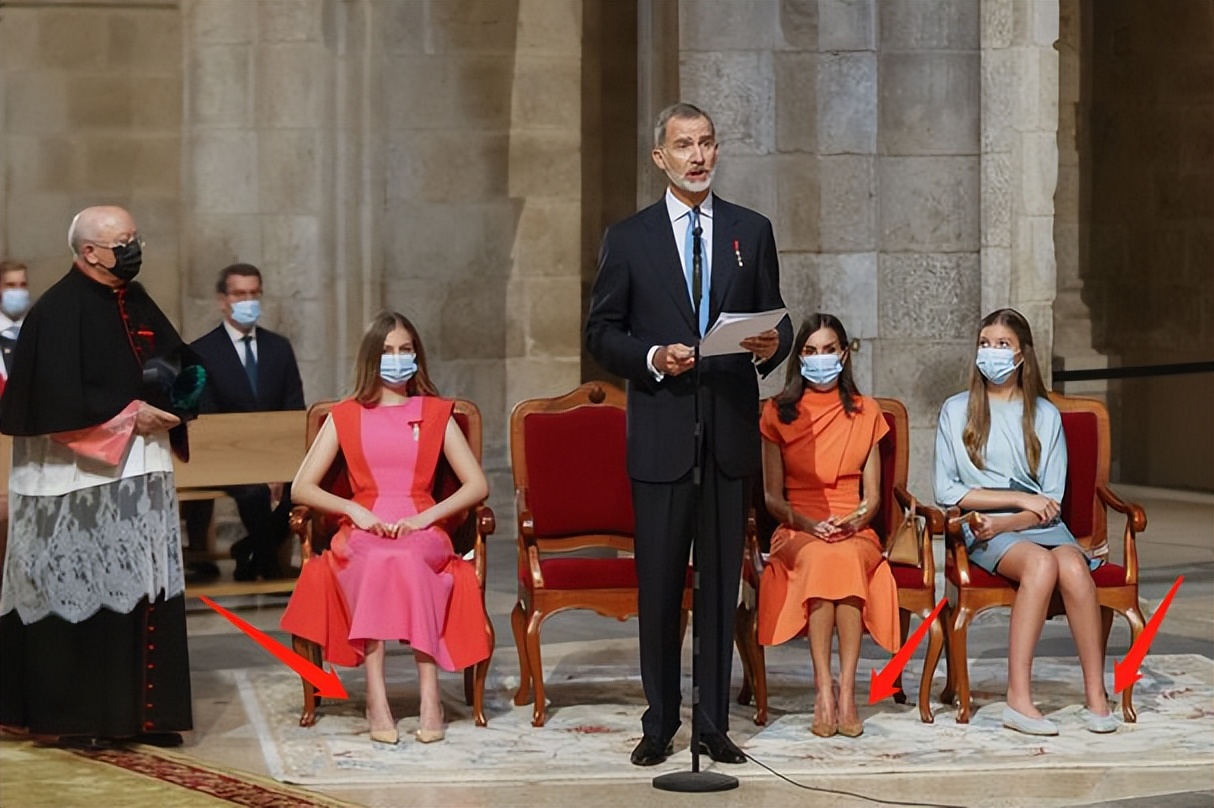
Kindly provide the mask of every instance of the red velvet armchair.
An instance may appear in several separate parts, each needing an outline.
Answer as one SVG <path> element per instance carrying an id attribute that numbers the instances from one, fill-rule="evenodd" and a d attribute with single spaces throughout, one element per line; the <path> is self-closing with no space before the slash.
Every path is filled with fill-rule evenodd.
<path id="1" fill-rule="evenodd" d="M 1133 643 L 1145 625 L 1138 607 L 1138 564 L 1135 535 L 1146 528 L 1146 516 L 1141 506 L 1121 500 L 1109 489 L 1110 433 L 1107 409 L 1099 401 L 1050 393 L 1050 400 L 1059 408 L 1067 447 L 1068 463 L 1065 492 L 1061 506 L 1061 518 L 1084 549 L 1092 553 L 1107 554 L 1107 509 L 1111 509 L 1125 515 L 1121 564 L 1106 563 L 1092 572 L 1102 616 L 1103 639 L 1106 650 L 1114 613 L 1121 614 L 1128 622 Z M 950 525 L 946 534 L 946 583 L 952 614 L 949 630 L 949 655 L 946 686 L 940 700 L 951 704 L 956 696 L 958 724 L 969 722 L 972 708 L 968 674 L 967 629 L 974 616 L 993 607 L 1011 607 L 1016 595 L 1016 583 L 969 564 L 959 527 Z M 1136 722 L 1131 686 L 1122 692 L 1122 709 L 1125 722 Z M 1061 597 L 1056 591 L 1048 615 L 1063 614 Z M 951 508 L 950 517 L 960 512 Z"/>
<path id="2" fill-rule="evenodd" d="M 466 557 L 470 552 L 480 586 L 483 604 L 487 560 L 485 539 L 495 531 L 495 516 L 490 508 L 483 503 L 465 513 L 448 520 L 444 526 L 450 536 L 455 552 Z M 296 506 L 292 511 L 290 522 L 292 531 L 300 538 L 302 560 L 305 565 L 314 557 L 326 552 L 338 526 L 338 519 L 305 506 Z M 488 658 L 464 670 L 465 702 L 472 707 L 473 716 L 478 727 L 488 724 L 484 712 L 484 688 L 495 642 L 494 628 L 486 615 L 485 626 L 491 652 Z M 482 444 L 481 414 L 475 404 L 465 400 L 456 400 L 453 415 L 477 460 L 481 462 Z M 344 459 L 339 453 L 322 482 L 322 487 L 344 497 L 351 496 Z M 460 482 L 441 454 L 432 492 L 436 500 L 447 497 L 459 487 Z M 322 700 L 311 683 L 302 678 L 304 704 L 299 723 L 302 728 L 316 724 L 316 711 Z M 307 443 L 311 445 L 335 401 L 313 403 L 307 413 Z M 317 666 L 322 666 L 322 648 L 313 642 L 296 635 L 293 639 L 294 650 Z"/>
<path id="3" fill-rule="evenodd" d="M 520 684 L 513 701 L 520 706 L 534 700 L 532 724 L 541 727 L 547 719 L 540 639 L 542 623 L 552 615 L 570 609 L 590 609 L 604 616 L 623 620 L 637 614 L 637 577 L 633 558 L 618 556 L 633 549 L 634 519 L 630 481 L 626 467 L 626 420 L 623 392 L 614 386 L 596 382 L 584 384 L 561 397 L 520 401 L 510 416 L 511 457 L 518 523 L 518 600 L 512 612 L 512 627 L 519 658 Z M 685 593 L 682 621 L 685 625 L 691 596 Z M 607 553 L 565 555 L 594 548 Z"/>
<path id="4" fill-rule="evenodd" d="M 739 704 L 755 703 L 755 724 L 764 726 L 768 720 L 768 699 L 764 650 L 757 640 L 759 593 L 765 561 L 762 554 L 778 524 L 765 510 L 761 479 L 756 485 L 754 504 L 748 526 L 743 567 L 743 603 L 738 607 L 735 638 L 744 669 L 744 681 L 738 697 Z M 902 403 L 893 399 L 877 398 L 890 431 L 878 446 L 881 462 L 881 494 L 879 510 L 871 525 L 883 542 L 901 520 L 904 509 L 910 507 L 911 497 L 906 488 L 909 468 L 909 429 L 907 411 Z M 907 639 L 912 613 L 925 620 L 935 608 L 935 567 L 932 552 L 932 536 L 944 532 L 944 516 L 938 509 L 916 501 L 916 512 L 927 520 L 921 548 L 922 566 L 890 564 L 898 589 L 902 641 Z M 930 705 L 930 685 L 945 642 L 941 619 L 937 619 L 930 625 L 928 647 L 918 694 L 918 705 L 921 721 L 931 724 L 934 720 Z M 899 689 L 894 699 L 899 703 L 907 702 L 900 675 L 895 684 Z"/>

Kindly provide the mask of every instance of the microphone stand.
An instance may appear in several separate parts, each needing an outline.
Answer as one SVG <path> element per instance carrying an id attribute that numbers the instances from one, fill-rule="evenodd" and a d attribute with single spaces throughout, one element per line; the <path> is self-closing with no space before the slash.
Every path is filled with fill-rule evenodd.
<path id="1" fill-rule="evenodd" d="M 703 514 L 704 416 L 702 402 L 700 340 L 696 338 L 694 349 L 693 381 L 695 400 L 694 413 L 695 421 L 694 436 L 693 485 L 696 514 L 692 550 L 693 583 L 692 658 L 692 730 L 691 743 L 692 765 L 690 772 L 670 772 L 653 778 L 652 786 L 659 790 L 687 793 L 718 792 L 737 788 L 740 782 L 733 776 L 718 772 L 700 771 L 700 718 L 699 665 L 700 641 L 698 625 L 703 614 L 698 555 L 700 539 L 703 533 Z M 692 286 L 695 291 L 692 297 L 696 330 L 700 329 L 700 313 L 702 302 L 702 253 L 701 240 L 702 230 L 698 223 L 699 209 L 697 205 L 693 232 L 693 271 Z"/>

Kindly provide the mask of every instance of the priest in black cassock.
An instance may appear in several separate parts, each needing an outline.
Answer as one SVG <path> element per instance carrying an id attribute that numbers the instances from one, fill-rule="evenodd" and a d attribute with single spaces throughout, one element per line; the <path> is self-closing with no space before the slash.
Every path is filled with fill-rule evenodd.
<path id="1" fill-rule="evenodd" d="M 30 310 L 16 349 L 0 417 L 0 431 L 14 437 L 10 486 L 10 537 L 0 596 L 0 723 L 75 744 L 100 745 L 120 738 L 175 746 L 192 723 L 180 528 L 171 453 L 186 450 L 184 422 L 197 397 L 180 368 L 183 352 L 179 334 L 135 278 L 142 263 L 142 242 L 130 213 L 118 207 L 92 207 L 77 214 L 68 233 L 74 265 Z"/>

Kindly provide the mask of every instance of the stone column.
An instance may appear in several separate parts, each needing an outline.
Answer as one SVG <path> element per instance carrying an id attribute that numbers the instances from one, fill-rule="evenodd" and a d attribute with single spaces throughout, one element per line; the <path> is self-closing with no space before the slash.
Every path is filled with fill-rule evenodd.
<path id="1" fill-rule="evenodd" d="M 984 313 L 1003 306 L 1014 306 L 1028 318 L 1034 333 L 1038 358 L 1048 385 L 1051 369 L 1056 271 L 1054 248 L 1054 196 L 1058 175 L 1058 62 L 1059 0 L 983 0 L 981 13 L 982 269 L 981 309 Z"/>
<path id="2" fill-rule="evenodd" d="M 194 338 L 217 324 L 214 286 L 217 272 L 226 264 L 243 260 L 261 268 L 266 292 L 263 302 L 263 325 L 288 337 L 294 344 L 308 400 L 330 397 L 339 390 L 343 349 L 334 344 L 336 309 L 333 303 L 335 198 L 334 152 L 337 139 L 335 93 L 337 29 L 345 26 L 335 15 L 345 13 L 348 5 L 296 0 L 221 3 L 183 0 L 186 82 L 184 128 L 188 146 L 183 167 L 184 217 L 190 234 L 181 251 L 186 274 L 185 336 Z"/>
<path id="3" fill-rule="evenodd" d="M 581 54 L 582 0 L 520 0 L 519 5 L 509 139 L 508 196 L 520 206 L 505 298 L 507 327 L 505 396 L 507 408 L 526 398 L 559 395 L 576 387 L 581 378 L 582 213 L 581 108 L 582 76 Z M 509 412 L 502 412 L 503 432 Z"/>
<path id="4" fill-rule="evenodd" d="M 129 208 L 147 241 L 144 269 L 140 279 L 175 324 L 181 322 L 178 266 L 182 71 L 179 10 L 171 4 L 108 3 L 79 4 L 7 3 L 0 12 L 0 236 L 0 258 L 26 262 L 35 296 L 62 277 L 72 261 L 66 238 L 72 216 L 88 205 L 114 204 Z"/>
<path id="5" fill-rule="evenodd" d="M 872 391 L 901 399 L 908 407 L 911 426 L 911 490 L 929 498 L 936 417 L 943 399 L 964 388 L 972 362 L 974 333 L 979 317 L 980 276 L 979 261 L 979 3 L 974 0 L 881 0 L 879 7 L 879 63 L 878 210 L 879 251 L 875 298 L 880 335 L 874 346 Z"/>

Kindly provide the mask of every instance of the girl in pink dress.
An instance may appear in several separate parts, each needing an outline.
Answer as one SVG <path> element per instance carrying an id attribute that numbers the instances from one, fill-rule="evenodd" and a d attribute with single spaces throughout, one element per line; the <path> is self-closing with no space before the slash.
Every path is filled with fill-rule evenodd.
<path id="1" fill-rule="evenodd" d="M 292 484 L 293 501 L 342 517 L 342 524 L 328 552 L 309 561 L 282 620 L 284 629 L 322 642 L 329 660 L 351 665 L 366 659 L 367 711 L 372 740 L 395 744 L 399 738 L 387 699 L 384 674 L 384 639 L 409 642 L 417 664 L 421 695 L 419 740 L 428 743 L 445 737 L 436 666 L 455 671 L 489 656 L 478 584 L 470 565 L 454 554 L 449 536 L 438 524 L 480 503 L 488 493 L 486 478 L 452 415 L 453 402 L 438 398 L 426 370 L 424 349 L 413 325 L 401 314 L 385 313 L 373 320 L 359 348 L 354 396 L 336 405 L 319 432 Z M 306 568 L 316 562 L 328 565 L 317 573 L 335 578 L 340 595 L 336 606 L 320 607 Z M 452 495 L 436 503 L 430 493 L 440 451 L 462 484 Z M 321 483 L 340 451 L 346 462 L 353 495 L 349 500 L 323 489 Z M 332 637 L 334 623 L 349 627 L 347 638 Z M 326 628 L 318 632 L 321 611 Z"/>

